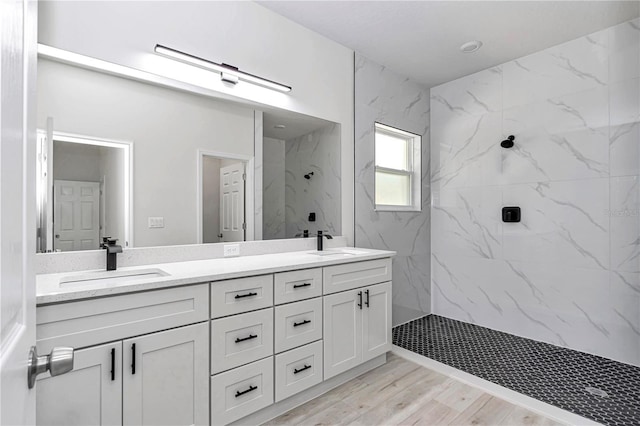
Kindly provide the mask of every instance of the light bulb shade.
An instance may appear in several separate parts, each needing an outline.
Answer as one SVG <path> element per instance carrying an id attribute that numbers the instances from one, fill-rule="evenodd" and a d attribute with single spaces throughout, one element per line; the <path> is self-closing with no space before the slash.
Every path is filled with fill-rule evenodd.
<path id="1" fill-rule="evenodd" d="M 289 86 L 241 71 L 237 68 L 226 64 L 220 64 L 161 45 L 157 44 L 154 49 L 155 53 L 178 61 L 199 67 L 208 70 L 221 73 L 221 80 L 227 83 L 235 84 L 239 81 L 243 81 L 271 89 L 277 90 L 283 92 L 289 92 L 292 88 Z"/>

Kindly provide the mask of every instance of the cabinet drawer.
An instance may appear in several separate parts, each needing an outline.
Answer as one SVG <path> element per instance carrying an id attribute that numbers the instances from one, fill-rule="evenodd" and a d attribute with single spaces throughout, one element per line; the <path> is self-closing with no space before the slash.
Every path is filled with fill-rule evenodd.
<path id="1" fill-rule="evenodd" d="M 274 294 L 275 304 L 282 304 L 317 297 L 322 295 L 322 269 L 319 268 L 279 273 L 275 274 L 274 279 Z"/>
<path id="2" fill-rule="evenodd" d="M 317 340 L 322 339 L 322 297 L 304 301 L 275 307 L 275 352 L 279 353 Z"/>
<path id="3" fill-rule="evenodd" d="M 273 308 L 257 311 L 211 321 L 211 372 L 214 374 L 249 363 L 268 356 L 273 355 Z"/>
<path id="4" fill-rule="evenodd" d="M 273 275 L 258 276 L 215 282 L 211 283 L 211 318 L 217 318 L 236 314 L 271 307 L 273 304 Z"/>
<path id="5" fill-rule="evenodd" d="M 115 296 L 37 307 L 36 324 L 37 347 L 39 353 L 49 353 L 54 346 L 66 346 L 80 348 L 198 322 L 205 321 L 209 318 L 208 295 L 208 284 L 201 284 Z"/>
<path id="6" fill-rule="evenodd" d="M 326 267 L 323 270 L 323 290 L 324 294 L 329 294 L 374 284 L 391 281 L 392 277 L 392 273 L 391 258 L 382 259 L 344 264 Z"/>
<path id="7" fill-rule="evenodd" d="M 274 403 L 273 378 L 273 356 L 263 360 L 216 375 L 211 378 L 211 425 L 226 425 Z"/>
<path id="8" fill-rule="evenodd" d="M 275 357 L 275 401 L 278 402 L 322 382 L 323 378 L 322 372 L 323 366 L 322 351 L 323 353 L 323 342 L 319 341 L 302 347 L 280 354 Z"/>

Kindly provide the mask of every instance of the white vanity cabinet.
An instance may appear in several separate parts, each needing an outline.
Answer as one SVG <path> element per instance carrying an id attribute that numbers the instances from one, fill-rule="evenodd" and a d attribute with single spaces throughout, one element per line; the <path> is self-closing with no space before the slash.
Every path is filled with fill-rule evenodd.
<path id="1" fill-rule="evenodd" d="M 74 370 L 58 377 L 43 375 L 37 381 L 37 424 L 43 425 L 217 425 L 262 423 L 385 362 L 385 353 L 391 349 L 391 260 L 388 256 L 371 260 L 357 260 L 301 269 L 288 269 L 266 274 L 259 269 L 236 278 L 114 295 L 41 305 L 37 307 L 36 329 L 38 353 L 48 353 L 56 345 L 76 348 Z"/>
<path id="2" fill-rule="evenodd" d="M 204 284 L 37 307 L 36 329 L 38 350 L 46 353 L 49 346 L 90 347 L 75 350 L 74 371 L 54 378 L 47 375 L 40 377 L 36 387 L 37 423 L 43 425 L 206 425 L 209 421 L 209 360 L 208 285 Z M 170 330 L 152 332 L 162 328 Z"/>
<path id="3" fill-rule="evenodd" d="M 324 379 L 326 380 L 389 351 L 392 345 L 391 332 L 391 281 L 368 286 L 362 284 L 372 284 L 379 280 L 389 279 L 391 272 L 391 262 L 389 258 L 375 261 L 347 264 L 325 268 L 325 290 L 332 293 L 323 297 L 324 325 Z M 339 291 L 345 287 L 349 290 Z M 358 273 L 359 268 L 362 273 Z"/>
<path id="4" fill-rule="evenodd" d="M 110 344 L 102 345 L 76 351 L 74 355 L 74 368 L 71 372 L 53 378 L 47 373 L 37 378 L 36 421 L 38 425 L 65 426 L 110 425 L 119 425 L 122 421 L 122 342 L 115 342 Z"/>

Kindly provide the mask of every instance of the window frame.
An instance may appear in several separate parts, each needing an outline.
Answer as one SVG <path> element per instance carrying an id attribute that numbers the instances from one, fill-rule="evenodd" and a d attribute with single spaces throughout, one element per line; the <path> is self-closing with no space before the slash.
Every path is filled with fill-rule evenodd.
<path id="1" fill-rule="evenodd" d="M 374 122 L 374 189 L 373 193 L 374 203 L 374 211 L 415 212 L 422 212 L 422 206 L 422 136 L 378 122 Z M 410 192 L 410 199 L 408 205 L 396 205 L 378 204 L 376 198 L 376 181 L 378 171 L 385 173 L 403 176 L 409 176 Z M 396 138 L 404 138 L 407 142 L 407 161 L 408 170 L 390 168 L 377 165 L 376 152 L 376 137 L 378 132 L 387 134 Z"/>

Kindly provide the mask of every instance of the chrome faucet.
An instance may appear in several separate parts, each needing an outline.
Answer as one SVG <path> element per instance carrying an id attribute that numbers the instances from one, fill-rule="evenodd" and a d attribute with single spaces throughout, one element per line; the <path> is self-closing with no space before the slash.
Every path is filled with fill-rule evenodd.
<path id="1" fill-rule="evenodd" d="M 103 237 L 103 241 L 100 247 L 106 249 L 106 270 L 108 271 L 117 270 L 117 254 L 123 252 L 122 246 L 116 244 L 117 241 L 118 240 L 110 237 Z"/>
<path id="2" fill-rule="evenodd" d="M 324 234 L 322 230 L 321 232 L 320 229 L 317 233 L 317 250 L 319 251 L 323 251 L 323 238 L 332 239 L 333 237 L 329 234 Z"/>

